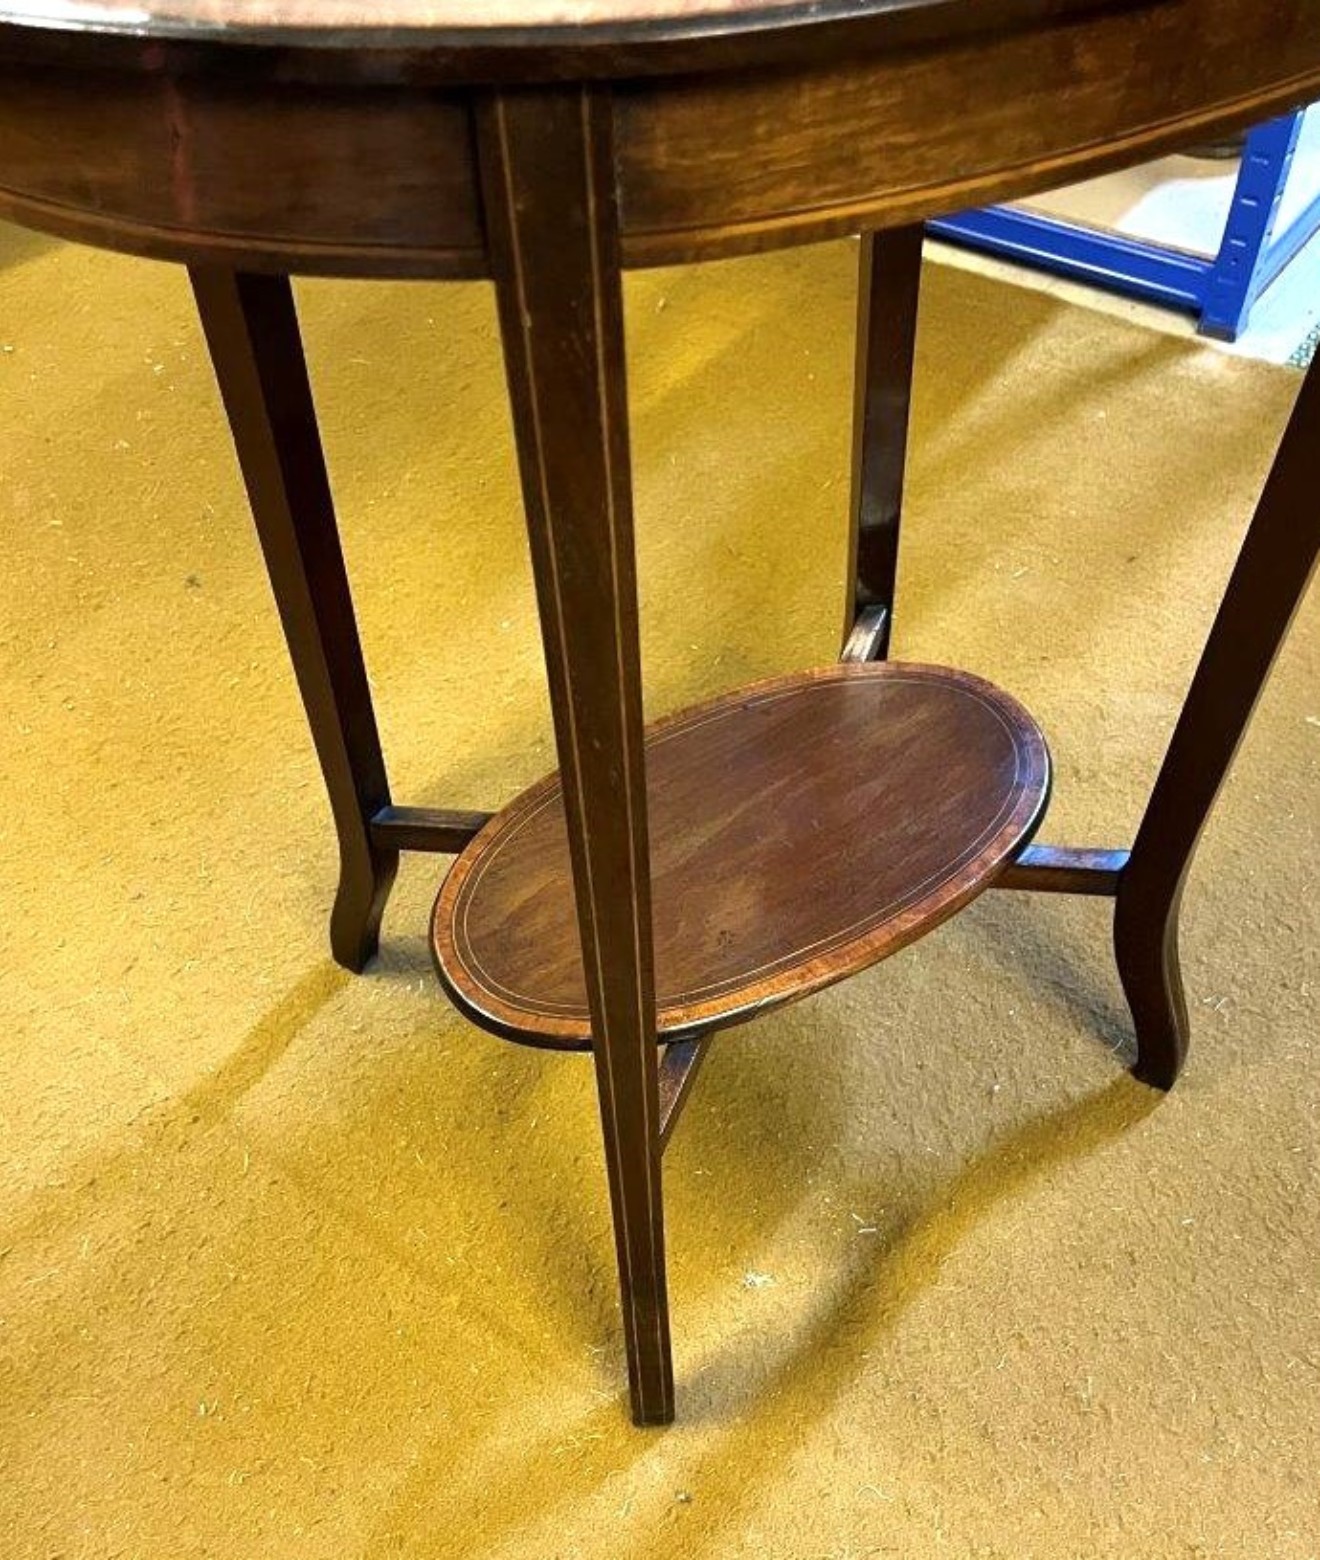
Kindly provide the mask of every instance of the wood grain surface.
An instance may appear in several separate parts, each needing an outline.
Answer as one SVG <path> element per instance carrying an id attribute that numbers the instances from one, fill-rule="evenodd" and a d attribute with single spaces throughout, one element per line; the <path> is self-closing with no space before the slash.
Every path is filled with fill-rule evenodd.
<path id="1" fill-rule="evenodd" d="M 492 83 L 610 80 L 623 263 L 631 267 L 665 264 L 907 224 L 960 207 L 1019 196 L 1150 156 L 1320 97 L 1320 4 L 1263 7 L 1253 0 L 950 0 L 898 10 L 863 4 L 840 11 L 764 10 L 706 17 L 699 39 L 647 24 L 644 41 L 606 41 L 590 27 L 426 32 L 345 33 L 328 26 L 286 41 L 229 43 L 143 10 L 140 33 L 77 31 L 76 1 L 58 28 L 0 23 L 0 215 L 60 236 L 191 263 L 313 274 L 461 277 L 490 275 L 491 261 L 477 186 L 472 123 Z"/>
<path id="2" fill-rule="evenodd" d="M 840 666 L 775 680 L 727 695 L 650 727 L 647 745 L 659 1037 L 667 1039 L 738 1021 L 832 983 L 896 951 L 942 920 L 986 886 L 1036 829 L 1047 799 L 1050 768 L 1045 742 L 1030 716 L 1012 699 L 970 674 L 932 667 L 888 663 Z M 486 1028 L 536 1044 L 587 1046 L 591 1035 L 575 925 L 561 790 L 553 775 L 510 804 L 459 859 L 441 890 L 433 920 L 433 943 L 441 978 L 461 1008 Z"/>
<path id="3" fill-rule="evenodd" d="M 1163 154 L 1220 128 L 1244 127 L 1320 96 L 1320 3 L 1263 6 L 1252 0 L 1161 0 L 1151 6 L 943 42 L 935 47 L 806 62 L 794 72 L 761 70 L 740 75 L 735 93 L 716 76 L 640 84 L 619 97 L 619 160 L 626 248 L 630 265 L 661 264 L 918 221 L 945 212 L 1027 195 Z"/>

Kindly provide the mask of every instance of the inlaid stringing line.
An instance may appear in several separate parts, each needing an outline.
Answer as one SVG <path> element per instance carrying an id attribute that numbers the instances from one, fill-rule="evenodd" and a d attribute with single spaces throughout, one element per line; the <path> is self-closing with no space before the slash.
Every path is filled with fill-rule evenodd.
<path id="1" fill-rule="evenodd" d="M 555 543 L 554 521 L 545 462 L 544 437 L 529 323 L 525 267 L 512 182 L 512 164 L 504 99 L 496 96 L 495 112 L 500 151 L 500 171 L 510 235 L 510 254 L 518 316 L 519 336 L 523 353 L 543 515 L 548 543 L 551 589 L 555 610 L 555 638 L 566 691 L 571 689 L 562 592 Z M 582 794 L 580 748 L 575 711 L 571 691 L 566 699 L 569 755 L 572 766 L 576 804 L 584 845 L 583 856 L 598 996 L 603 1005 L 604 987 L 600 956 L 599 919 L 586 816 Z M 622 1226 L 624 1257 L 630 1292 L 632 1288 L 631 1248 L 624 1200 L 620 1197 L 618 1217 Z M 615 1083 L 607 1047 L 605 1068 L 613 1115 L 617 1122 Z M 635 1354 L 641 1354 L 631 1307 L 623 1306 L 625 1326 L 631 1334 Z M 639 1407 L 642 1393 L 639 1371 Z"/>
<path id="2" fill-rule="evenodd" d="M 639 864 L 633 802 L 634 791 L 631 767 L 629 713 L 623 657 L 623 629 L 619 582 L 619 545 L 610 426 L 609 378 L 605 361 L 605 322 L 603 314 L 603 285 L 595 173 L 595 129 L 592 99 L 585 87 L 579 90 L 591 268 L 600 436 L 605 465 L 607 529 L 610 553 L 611 587 L 615 633 L 616 670 L 620 701 L 619 714 L 623 738 L 624 792 L 630 871 L 637 1032 L 643 1043 L 655 1021 L 642 988 L 641 931 L 637 891 L 641 870 L 650 871 L 649 862 Z M 649 1081 L 655 1075 L 647 1069 L 642 1074 L 642 1125 L 646 1143 L 645 1168 L 648 1207 L 655 1201 L 653 1143 L 658 1139 L 650 1109 L 654 1090 Z M 647 1221 L 652 1269 L 658 1267 L 654 1218 Z M 664 1355 L 660 1311 L 653 1306 L 657 1355 Z M 613 1093 L 613 1055 L 606 1045 L 606 1060 Z"/>
<path id="3" fill-rule="evenodd" d="M 944 866 L 907 888 L 895 899 L 842 928 L 764 964 L 739 972 L 738 978 L 685 990 L 669 1005 L 687 1007 L 697 1000 L 745 983 L 788 965 L 836 948 L 873 930 L 880 922 L 901 913 L 923 893 L 955 875 L 968 862 L 976 858 L 1024 803 L 1015 793 L 1027 752 L 1037 763 L 1044 761 L 1037 740 L 1022 746 L 1001 710 L 977 689 L 963 687 L 959 693 L 984 707 L 1007 733 L 1014 753 L 1014 776 L 995 815 L 974 840 Z M 517 1010 L 553 1017 L 576 1018 L 581 1010 L 573 1005 L 536 1002 L 529 995 L 504 985 L 481 961 L 469 929 L 469 914 L 482 878 L 510 843 L 563 793 L 560 787 L 552 785 L 476 864 L 457 895 L 456 924 L 462 936 L 453 940 L 452 952 L 475 986 L 485 988 L 492 995 L 510 1000 L 511 1022 L 517 1022 Z M 721 707 L 699 721 L 681 723 L 673 735 L 688 735 L 693 729 L 728 716 L 728 710 Z M 768 693 L 761 702 L 767 703 L 801 693 L 800 686 Z M 924 682 L 919 678 L 886 677 L 891 684 Z"/>

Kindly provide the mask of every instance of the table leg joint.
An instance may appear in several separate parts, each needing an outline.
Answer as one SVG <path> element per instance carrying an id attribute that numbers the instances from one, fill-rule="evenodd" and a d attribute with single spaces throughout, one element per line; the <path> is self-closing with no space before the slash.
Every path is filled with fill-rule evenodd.
<path id="1" fill-rule="evenodd" d="M 372 816 L 369 826 L 371 839 L 376 845 L 388 850 L 450 854 L 459 854 L 494 815 L 488 812 L 399 806 L 390 804 L 380 809 Z"/>
<path id="2" fill-rule="evenodd" d="M 713 1031 L 688 1040 L 674 1042 L 664 1048 L 659 1060 L 660 1146 L 662 1151 L 667 1147 L 714 1036 Z"/>
<path id="3" fill-rule="evenodd" d="M 861 610 L 849 634 L 839 660 L 848 663 L 866 663 L 882 659 L 887 637 L 887 631 L 890 613 L 888 607 L 881 605 L 870 605 Z"/>
<path id="4" fill-rule="evenodd" d="M 1032 844 L 1028 846 L 1002 874 L 993 886 L 1003 889 L 1070 894 L 1100 897 L 1114 897 L 1129 859 L 1129 851 Z"/>

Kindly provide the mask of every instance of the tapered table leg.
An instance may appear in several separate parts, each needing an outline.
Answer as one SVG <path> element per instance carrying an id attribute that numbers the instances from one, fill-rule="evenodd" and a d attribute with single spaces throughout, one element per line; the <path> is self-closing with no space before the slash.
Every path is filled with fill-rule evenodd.
<path id="1" fill-rule="evenodd" d="M 226 268 L 194 267 L 192 283 L 292 660 L 328 791 L 339 842 L 340 877 L 330 925 L 332 952 L 340 964 L 359 971 L 376 951 L 382 912 L 397 869 L 398 853 L 372 843 L 369 820 L 391 800 L 288 277 L 239 273 Z"/>
<path id="2" fill-rule="evenodd" d="M 1178 913 L 1183 886 L 1201 832 L 1294 613 L 1305 592 L 1320 546 L 1320 363 L 1310 367 L 1213 626 L 1118 887 L 1114 932 L 1118 968 L 1134 1019 L 1138 1048 L 1135 1075 L 1163 1089 L 1172 1085 L 1184 1061 L 1188 1043 L 1188 1017 L 1178 959 Z"/>
<path id="3" fill-rule="evenodd" d="M 885 659 L 892 629 L 919 293 L 923 230 L 919 225 L 862 235 L 860 243 L 850 541 L 844 631 L 845 656 L 850 660 Z"/>
<path id="4" fill-rule="evenodd" d="M 478 118 L 479 158 L 561 773 L 616 1239 L 633 1416 L 638 1424 L 668 1423 L 674 1412 L 661 1194 L 661 1144 L 641 694 L 618 234 L 608 97 L 574 87 L 504 93 L 486 103 Z"/>

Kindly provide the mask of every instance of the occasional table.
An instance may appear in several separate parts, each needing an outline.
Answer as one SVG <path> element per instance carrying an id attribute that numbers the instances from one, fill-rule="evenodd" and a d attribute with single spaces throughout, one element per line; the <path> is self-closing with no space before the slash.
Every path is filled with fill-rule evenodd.
<path id="1" fill-rule="evenodd" d="M 463 1011 L 498 1034 L 594 1055 L 617 1244 L 632 1410 L 637 1423 L 666 1423 L 674 1413 L 661 1188 L 662 1152 L 713 1033 L 845 976 L 915 939 L 989 887 L 1112 896 L 1116 959 L 1135 1025 L 1138 1077 L 1167 1089 L 1183 1064 L 1189 1028 L 1176 957 L 1179 898 L 1196 842 L 1315 561 L 1320 530 L 1320 370 L 1309 371 L 1130 851 L 1033 844 L 1049 793 L 1049 755 L 1035 722 L 1010 696 L 959 670 L 888 662 L 923 220 L 956 209 L 1025 195 L 1263 120 L 1320 96 L 1320 5 L 1249 0 L 378 0 L 0 0 L 0 213 L 37 229 L 188 265 L 333 811 L 342 863 L 329 934 L 335 958 L 357 971 L 371 958 L 400 851 L 457 854 L 436 906 L 432 937 L 441 978 Z M 560 769 L 496 816 L 396 804 L 387 780 L 292 301 L 289 274 L 493 279 L 497 293 Z M 621 299 L 622 271 L 862 233 L 851 567 L 841 662 L 745 689 L 643 727 Z"/>

